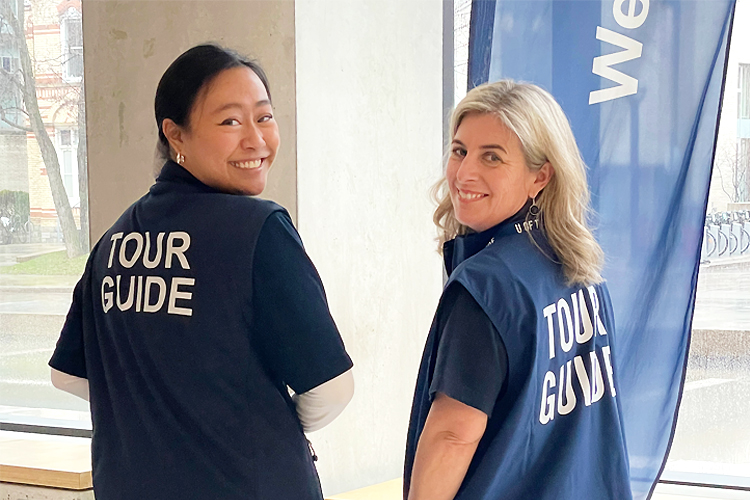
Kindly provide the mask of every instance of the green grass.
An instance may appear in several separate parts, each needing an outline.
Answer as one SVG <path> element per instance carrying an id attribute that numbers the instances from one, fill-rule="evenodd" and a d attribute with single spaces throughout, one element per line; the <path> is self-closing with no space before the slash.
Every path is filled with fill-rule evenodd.
<path id="1" fill-rule="evenodd" d="M 87 257 L 87 254 L 82 255 L 71 259 L 67 257 L 66 251 L 62 251 L 46 254 L 12 266 L 4 266 L 0 267 L 0 274 L 52 275 L 73 275 L 80 276 L 84 270 Z"/>

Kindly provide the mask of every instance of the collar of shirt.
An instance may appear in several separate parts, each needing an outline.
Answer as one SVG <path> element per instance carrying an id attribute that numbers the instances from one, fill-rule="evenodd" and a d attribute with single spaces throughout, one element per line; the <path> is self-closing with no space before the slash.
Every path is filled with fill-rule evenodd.
<path id="1" fill-rule="evenodd" d="M 178 190 L 188 192 L 220 193 L 221 192 L 204 184 L 183 167 L 171 160 L 167 160 L 150 191 L 153 194 L 159 194 L 166 191 L 173 191 L 176 186 Z"/>
<path id="2" fill-rule="evenodd" d="M 478 253 L 499 238 L 510 235 L 523 233 L 523 230 L 518 231 L 518 227 L 522 228 L 532 201 L 528 200 L 526 204 L 514 215 L 494 226 L 482 232 L 471 232 L 467 234 L 459 236 L 452 240 L 445 242 L 443 249 L 443 256 L 446 271 L 449 277 L 459 264 Z"/>

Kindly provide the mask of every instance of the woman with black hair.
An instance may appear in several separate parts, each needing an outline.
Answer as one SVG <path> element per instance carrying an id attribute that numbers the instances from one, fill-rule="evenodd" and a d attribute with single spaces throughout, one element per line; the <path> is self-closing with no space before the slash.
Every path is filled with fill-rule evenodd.
<path id="1" fill-rule="evenodd" d="M 173 62 L 159 82 L 155 103 L 160 152 L 166 161 L 151 191 L 133 204 L 105 234 L 91 252 L 50 364 L 54 386 L 90 400 L 93 426 L 92 449 L 94 490 L 98 500 L 219 498 L 224 499 L 323 499 L 311 448 L 303 433 L 328 425 L 345 407 L 353 394 L 352 364 L 329 312 L 322 284 L 285 209 L 275 203 L 252 197 L 261 193 L 280 143 L 267 79 L 260 66 L 216 45 L 201 45 L 188 50 Z"/>

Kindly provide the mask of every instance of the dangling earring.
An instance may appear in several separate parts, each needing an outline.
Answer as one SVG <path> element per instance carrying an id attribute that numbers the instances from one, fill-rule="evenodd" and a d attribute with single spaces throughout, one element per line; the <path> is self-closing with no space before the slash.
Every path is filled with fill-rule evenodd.
<path id="1" fill-rule="evenodd" d="M 529 209 L 529 213 L 533 219 L 539 218 L 538 217 L 540 212 L 540 208 L 539 207 L 536 203 L 536 198 L 538 194 L 532 198 L 532 203 Z"/>
<path id="2" fill-rule="evenodd" d="M 176 153 L 176 163 L 180 164 L 178 165 L 183 165 L 185 158 L 181 153 Z"/>
<path id="3" fill-rule="evenodd" d="M 532 199 L 532 203 L 528 210 L 527 214 L 526 214 L 524 226 L 527 231 L 531 231 L 533 229 L 539 229 L 539 223 L 540 207 L 536 203 L 537 194 Z"/>

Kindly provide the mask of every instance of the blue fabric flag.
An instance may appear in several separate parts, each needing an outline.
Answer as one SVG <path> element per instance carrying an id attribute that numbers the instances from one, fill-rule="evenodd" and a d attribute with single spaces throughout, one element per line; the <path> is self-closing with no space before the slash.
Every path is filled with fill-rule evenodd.
<path id="1" fill-rule="evenodd" d="M 551 92 L 565 110 L 588 167 L 598 238 L 606 254 L 605 275 L 611 292 L 618 332 L 616 359 L 635 499 L 649 498 L 664 466 L 674 431 L 686 366 L 709 182 L 721 101 L 729 37 L 735 0 L 658 1 L 654 0 L 473 0 L 470 34 L 469 87 L 504 78 L 534 82 Z"/>

